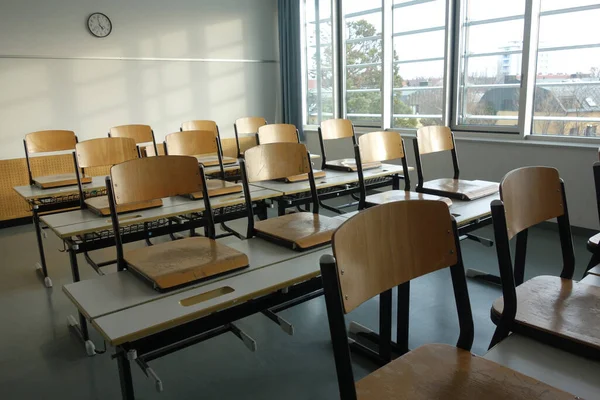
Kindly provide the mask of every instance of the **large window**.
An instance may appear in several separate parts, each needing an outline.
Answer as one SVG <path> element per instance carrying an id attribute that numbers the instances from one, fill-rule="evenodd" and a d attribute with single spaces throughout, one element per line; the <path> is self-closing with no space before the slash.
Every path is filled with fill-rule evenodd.
<path id="1" fill-rule="evenodd" d="M 322 121 L 332 118 L 334 105 L 333 97 L 332 28 L 332 4 L 330 0 L 307 0 L 304 5 L 304 21 L 303 28 L 305 48 L 304 59 L 304 85 L 305 95 L 304 106 L 306 125 L 317 125 Z"/>
<path id="2" fill-rule="evenodd" d="M 600 51 L 600 35 L 597 30 L 600 19 L 600 5 L 597 1 L 573 0 L 568 2 L 553 0 L 542 0 L 539 34 L 533 132 L 537 134 L 550 135 L 587 136 L 600 136 Z"/>
<path id="3" fill-rule="evenodd" d="M 306 124 L 313 125 L 335 116 L 349 118 L 356 126 L 406 130 L 437 124 L 449 125 L 455 130 L 470 133 L 508 133 L 525 137 L 533 135 L 600 137 L 600 36 L 597 31 L 600 14 L 600 0 L 304 0 L 305 96 Z"/>
<path id="4" fill-rule="evenodd" d="M 442 124 L 443 104 L 444 58 L 446 0 L 421 1 L 395 0 L 393 7 L 393 93 L 392 108 L 393 112 L 391 128 L 416 128 L 421 126 L 436 125 Z"/>

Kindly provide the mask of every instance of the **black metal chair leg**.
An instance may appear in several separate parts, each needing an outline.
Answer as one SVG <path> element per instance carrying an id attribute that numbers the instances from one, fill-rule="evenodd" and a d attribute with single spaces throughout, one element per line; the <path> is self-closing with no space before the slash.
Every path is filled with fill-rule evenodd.
<path id="1" fill-rule="evenodd" d="M 490 349 L 503 340 L 509 335 L 510 331 L 505 325 L 506 324 L 499 323 L 495 331 L 489 346 L 488 350 Z"/>

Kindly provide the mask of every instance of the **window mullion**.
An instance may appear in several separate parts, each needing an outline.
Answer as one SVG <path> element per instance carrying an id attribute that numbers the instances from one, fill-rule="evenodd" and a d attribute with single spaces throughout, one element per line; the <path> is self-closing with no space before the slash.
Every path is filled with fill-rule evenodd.
<path id="1" fill-rule="evenodd" d="M 383 107 L 382 114 L 382 128 L 387 129 L 391 128 L 393 111 L 393 48 L 393 0 L 383 0 L 383 10 L 382 14 L 383 22 L 383 27 L 382 31 L 383 37 L 383 61 L 382 70 L 383 74 L 382 85 Z"/>
<path id="2" fill-rule="evenodd" d="M 519 133 L 522 138 L 532 133 L 533 125 L 534 99 L 536 78 L 537 60 L 537 56 L 539 33 L 540 14 L 541 0 L 526 0 L 525 11 L 522 60 L 521 77 L 521 86 L 519 104 Z"/>

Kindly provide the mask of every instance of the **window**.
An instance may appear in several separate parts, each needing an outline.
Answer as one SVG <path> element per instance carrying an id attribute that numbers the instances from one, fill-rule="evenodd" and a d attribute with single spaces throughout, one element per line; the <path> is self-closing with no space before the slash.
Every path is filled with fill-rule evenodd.
<path id="1" fill-rule="evenodd" d="M 331 0 L 307 0 L 304 5 L 304 18 L 303 31 L 305 44 L 303 57 L 304 61 L 304 101 L 305 123 L 309 125 L 318 125 L 321 121 L 332 118 L 334 105 L 333 96 L 333 80 L 332 57 L 333 53 L 332 42 L 332 17 Z"/>
<path id="2" fill-rule="evenodd" d="M 525 0 L 505 0 L 501 1 L 479 0 L 462 1 L 460 21 L 461 25 L 460 34 L 461 38 L 458 53 L 457 111 L 455 125 L 461 127 L 476 125 L 499 131 L 514 130 L 518 124 L 522 54 L 524 27 Z"/>
<path id="3" fill-rule="evenodd" d="M 345 109 L 347 117 L 357 126 L 382 127 L 382 100 L 383 66 L 382 5 L 381 1 L 345 0 L 343 6 L 345 24 L 345 90 L 346 96 Z"/>
<path id="4" fill-rule="evenodd" d="M 423 126 L 442 124 L 444 67 L 445 24 L 446 0 L 438 0 L 418 2 L 403 0 L 395 0 L 393 7 L 393 92 L 392 108 L 393 112 L 391 127 L 396 128 L 417 128 Z"/>
<path id="5" fill-rule="evenodd" d="M 534 134 L 578 136 L 600 136 L 600 48 L 600 37 L 597 32 L 597 25 L 600 20 L 600 5 L 597 1 L 581 0 L 567 2 L 554 0 L 542 0 L 539 32 L 533 130 Z"/>

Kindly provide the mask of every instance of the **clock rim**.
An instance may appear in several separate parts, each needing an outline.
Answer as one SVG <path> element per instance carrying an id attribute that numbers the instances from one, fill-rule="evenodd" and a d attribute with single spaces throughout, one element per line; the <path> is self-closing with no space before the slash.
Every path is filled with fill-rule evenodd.
<path id="1" fill-rule="evenodd" d="M 109 36 L 112 32 L 112 22 L 110 18 L 105 14 L 101 12 L 93 12 L 88 16 L 86 25 L 88 29 L 89 32 L 95 37 L 100 38 L 104 38 Z M 107 34 L 103 36 L 95 34 L 91 29 L 89 25 L 91 18 L 95 15 L 101 15 L 103 16 L 108 20 L 109 24 L 109 30 Z"/>

